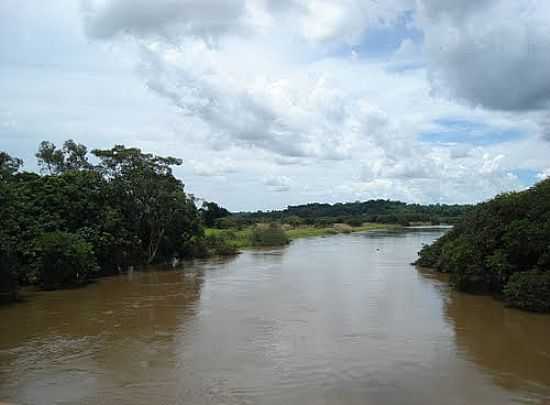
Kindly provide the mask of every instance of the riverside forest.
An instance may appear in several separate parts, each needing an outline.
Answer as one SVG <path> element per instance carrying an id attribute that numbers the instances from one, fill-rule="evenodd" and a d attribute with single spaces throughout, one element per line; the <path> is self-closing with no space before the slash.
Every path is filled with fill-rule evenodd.
<path id="1" fill-rule="evenodd" d="M 0 0 L 0 405 L 152 405 L 550 405 L 550 0 Z"/>
<path id="2" fill-rule="evenodd" d="M 5 325 L 0 336 L 0 397 L 18 403 L 47 404 L 62 399 L 71 403 L 147 403 L 152 395 L 167 403 L 200 403 L 216 378 L 225 379 L 227 387 L 206 402 L 240 403 L 244 397 L 259 402 L 268 391 L 275 403 L 294 403 L 302 394 L 319 401 L 327 395 L 322 390 L 308 391 L 309 379 L 328 385 L 350 372 L 360 376 L 375 362 L 377 371 L 389 379 L 406 380 L 406 368 L 391 366 L 402 361 L 422 362 L 431 355 L 431 344 L 451 363 L 452 379 L 440 381 L 439 367 L 424 372 L 423 380 L 439 381 L 438 393 L 422 391 L 423 383 L 412 382 L 421 403 L 439 403 L 449 396 L 483 398 L 490 403 L 505 403 L 510 397 L 536 401 L 550 396 L 546 350 L 550 350 L 548 318 L 533 313 L 550 312 L 550 178 L 524 191 L 505 193 L 478 205 L 412 204 L 383 199 L 332 204 L 313 203 L 280 210 L 232 213 L 214 201 L 204 201 L 186 192 L 183 181 L 174 175 L 173 168 L 185 163 L 177 158 L 160 156 L 122 145 L 88 151 L 86 146 L 69 139 L 60 147 L 43 140 L 35 155 L 40 173 L 24 171 L 23 160 L 0 151 L 0 317 Z M 357 386 L 363 398 L 386 398 L 395 394 L 399 403 L 407 402 L 406 393 L 389 394 L 375 385 L 374 389 Z M 285 367 L 282 371 L 264 358 L 266 352 Z M 224 346 L 210 330 L 222 327 Z M 456 347 L 442 331 L 452 329 Z M 246 375 L 243 366 L 256 368 L 255 375 Z M 45 391 L 44 380 L 56 387 Z M 281 381 L 265 385 L 264 378 Z M 524 340 L 525 348 L 518 352 L 517 345 Z M 320 350 L 307 343 L 317 340 Z M 97 374 L 105 374 L 108 378 L 95 380 Z M 283 346 L 270 347 L 274 340 Z M 93 358 L 92 364 L 78 365 Z"/>
<path id="3" fill-rule="evenodd" d="M 41 142 L 36 157 L 41 174 L 22 171 L 23 160 L 0 151 L 0 292 L 4 301 L 16 300 L 19 286 L 35 285 L 48 290 L 83 285 L 95 278 L 126 272 L 131 268 L 180 260 L 237 254 L 240 248 L 284 245 L 295 238 L 381 229 L 395 229 L 400 226 L 454 224 L 453 229 L 433 243 L 423 247 L 415 264 L 450 274 L 450 283 L 461 291 L 501 296 L 508 305 L 537 312 L 550 312 L 550 180 L 545 180 L 525 191 L 502 194 L 477 206 L 408 204 L 396 201 L 374 200 L 363 202 L 290 206 L 286 210 L 250 213 L 242 212 L 233 214 L 214 202 L 204 202 L 198 209 L 195 197 L 185 192 L 183 182 L 173 175 L 171 167 L 183 164 L 180 159 L 144 153 L 139 149 L 117 145 L 110 149 L 90 151 L 97 163 L 91 163 L 87 147 L 68 139 L 60 149 L 48 141 Z"/>
<path id="4" fill-rule="evenodd" d="M 131 268 L 180 260 L 238 254 L 238 249 L 256 246 L 278 246 L 300 237 L 345 233 L 418 224 L 454 223 L 462 217 L 469 206 L 407 204 L 396 201 L 377 200 L 342 204 L 312 204 L 289 207 L 285 210 L 277 211 L 233 214 L 214 202 L 204 202 L 198 208 L 196 198 L 186 193 L 183 182 L 173 175 L 172 167 L 183 164 L 180 159 L 144 153 L 140 149 L 118 145 L 110 149 L 88 151 L 88 147 L 68 139 L 60 148 L 47 141 L 40 143 L 36 157 L 40 173 L 22 171 L 23 160 L 0 151 L 0 290 L 4 301 L 17 299 L 18 287 L 34 285 L 47 290 L 80 286 L 95 278 L 126 272 Z"/>

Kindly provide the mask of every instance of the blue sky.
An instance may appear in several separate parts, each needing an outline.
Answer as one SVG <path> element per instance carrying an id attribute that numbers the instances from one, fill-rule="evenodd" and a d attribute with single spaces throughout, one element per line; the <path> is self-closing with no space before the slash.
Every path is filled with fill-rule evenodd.
<path id="1" fill-rule="evenodd" d="M 515 128 L 499 128 L 488 126 L 480 122 L 476 122 L 460 119 L 443 119 L 434 120 L 434 124 L 438 126 L 438 130 L 422 133 L 419 135 L 419 139 L 424 142 L 444 144 L 463 144 L 479 146 L 487 146 L 501 143 L 518 141 L 525 137 L 527 133 Z"/>
<path id="2" fill-rule="evenodd" d="M 102 0 L 53 0 L 48 2 L 4 0 L 0 4 L 0 149 L 25 159 L 27 170 L 36 169 L 33 155 L 42 139 L 61 145 L 68 137 L 96 149 L 121 144 L 140 147 L 149 152 L 180 157 L 185 163 L 175 170 L 192 193 L 235 210 L 273 209 L 312 201 L 331 202 L 386 198 L 417 202 L 476 202 L 503 191 L 523 189 L 550 174 L 550 32 L 550 3 L 540 0 L 488 0 L 478 3 L 443 0 L 284 0 Z"/>

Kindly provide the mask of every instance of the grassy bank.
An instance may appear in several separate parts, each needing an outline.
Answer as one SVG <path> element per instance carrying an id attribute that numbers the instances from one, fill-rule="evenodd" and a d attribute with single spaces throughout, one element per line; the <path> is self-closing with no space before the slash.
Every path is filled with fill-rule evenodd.
<path id="1" fill-rule="evenodd" d="M 290 240 L 294 240 L 302 238 L 315 237 L 330 235 L 368 231 L 384 229 L 398 229 L 402 226 L 395 225 L 372 223 L 366 223 L 361 226 L 353 227 L 343 224 L 334 224 L 333 226 L 321 227 L 308 226 L 290 227 L 287 225 L 284 226 L 285 232 Z M 248 227 L 241 229 L 226 229 L 206 228 L 206 236 L 214 236 L 222 238 L 229 244 L 239 249 L 249 248 L 253 247 L 251 241 L 251 237 L 254 227 Z"/>

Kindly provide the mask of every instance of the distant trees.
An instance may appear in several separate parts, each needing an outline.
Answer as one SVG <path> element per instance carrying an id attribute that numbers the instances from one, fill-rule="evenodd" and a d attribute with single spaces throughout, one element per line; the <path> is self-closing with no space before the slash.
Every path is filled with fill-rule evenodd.
<path id="1" fill-rule="evenodd" d="M 168 261 L 176 257 L 181 258 L 209 254 L 208 242 L 204 235 L 201 217 L 193 198 L 185 192 L 183 183 L 172 174 L 172 167 L 183 163 L 179 159 L 143 153 L 140 149 L 116 145 L 112 149 L 93 150 L 95 164 L 90 163 L 87 147 L 68 139 L 60 149 L 50 142 L 42 142 L 36 155 L 43 175 L 19 171 L 23 161 L 0 151 L 0 294 L 13 297 L 18 284 L 38 284 L 47 289 L 80 285 L 92 276 L 112 274 L 124 270 L 129 266 Z M 214 251 L 224 251 L 223 241 L 216 241 Z M 215 216 L 219 216 L 224 210 L 212 202 L 217 207 Z"/>
<path id="2" fill-rule="evenodd" d="M 467 213 L 463 221 L 451 231 L 432 244 L 424 247 L 419 254 L 418 265 L 431 267 L 443 272 L 450 273 L 451 281 L 458 289 L 473 292 L 482 292 L 503 295 L 509 304 L 522 308 L 535 311 L 550 311 L 550 289 L 549 285 L 550 263 L 550 180 L 544 180 L 527 191 L 502 194 L 487 202 L 478 205 Z"/>
<path id="3" fill-rule="evenodd" d="M 359 226 L 365 223 L 376 223 L 408 225 L 412 223 L 452 224 L 458 222 L 471 206 L 465 205 L 452 205 L 438 204 L 430 205 L 408 204 L 399 201 L 383 200 L 371 200 L 362 202 L 328 204 L 314 203 L 289 207 L 285 210 L 267 211 L 260 211 L 252 213 L 237 213 L 232 216 L 232 220 L 240 226 L 263 222 L 278 222 L 282 224 L 289 224 L 294 226 L 305 225 L 321 226 L 325 227 L 337 223 L 345 223 L 352 226 Z"/>

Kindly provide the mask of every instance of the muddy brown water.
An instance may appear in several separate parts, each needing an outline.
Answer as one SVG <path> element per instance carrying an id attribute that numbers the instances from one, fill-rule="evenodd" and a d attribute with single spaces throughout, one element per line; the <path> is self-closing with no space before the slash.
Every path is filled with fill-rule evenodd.
<path id="1" fill-rule="evenodd" d="M 81 289 L 29 294 L 25 303 L 0 307 L 0 402 L 28 404 L 468 404 L 550 403 L 550 317 L 510 309 L 492 298 L 460 294 L 449 289 L 445 280 L 410 266 L 422 244 L 436 239 L 443 231 L 419 230 L 412 232 L 379 232 L 298 240 L 282 250 L 248 251 L 233 259 L 190 263 L 174 270 L 136 273 L 105 279 Z"/>

